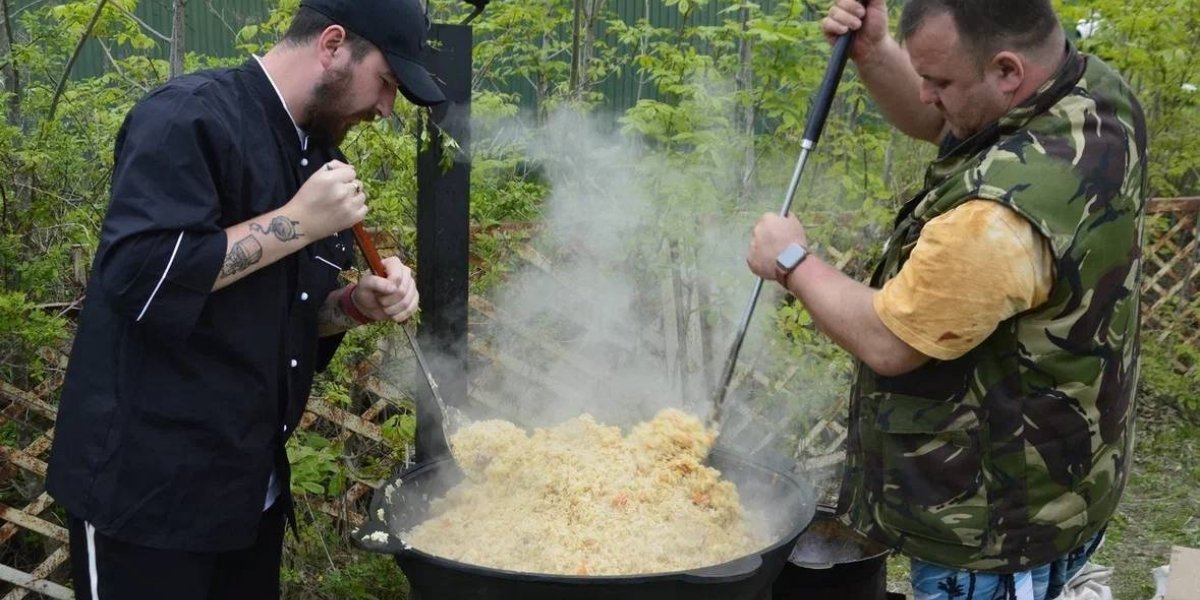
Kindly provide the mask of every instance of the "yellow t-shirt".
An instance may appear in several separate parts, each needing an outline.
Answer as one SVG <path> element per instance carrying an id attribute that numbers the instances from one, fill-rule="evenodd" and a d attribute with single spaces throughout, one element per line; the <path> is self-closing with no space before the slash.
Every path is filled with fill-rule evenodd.
<path id="1" fill-rule="evenodd" d="M 1053 255 L 1048 242 L 1032 224 L 1010 208 L 998 202 L 976 199 L 967 202 L 926 223 L 909 258 L 896 277 L 888 281 L 873 297 L 874 309 L 886 327 L 902 340 L 925 355 L 942 360 L 952 360 L 965 354 L 989 336 L 1002 321 L 1043 303 L 1048 299 L 1053 281 Z"/>

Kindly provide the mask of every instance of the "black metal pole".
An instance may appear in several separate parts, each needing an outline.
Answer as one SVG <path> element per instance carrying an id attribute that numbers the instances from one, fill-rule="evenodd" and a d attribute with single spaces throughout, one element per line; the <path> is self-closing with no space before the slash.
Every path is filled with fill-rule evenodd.
<path id="1" fill-rule="evenodd" d="M 463 25 L 433 24 L 430 33 L 431 48 L 425 57 L 425 64 L 442 85 L 447 101 L 433 109 L 433 118 L 426 132 L 433 142 L 418 150 L 417 161 L 418 194 L 417 215 L 417 284 L 420 295 L 421 323 L 418 332 L 419 342 L 431 359 L 430 368 L 448 405 L 462 407 L 467 396 L 467 339 L 470 165 L 467 159 L 469 155 L 473 34 L 471 27 Z M 441 414 L 423 382 L 418 383 L 416 461 L 421 462 L 448 455 L 449 450 L 440 425 Z M 445 130 L 462 148 L 447 171 L 443 168 L 444 158 L 439 132 Z"/>

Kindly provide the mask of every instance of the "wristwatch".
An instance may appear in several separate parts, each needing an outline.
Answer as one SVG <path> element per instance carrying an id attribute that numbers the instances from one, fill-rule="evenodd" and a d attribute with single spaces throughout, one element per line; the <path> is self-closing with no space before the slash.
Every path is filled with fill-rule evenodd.
<path id="1" fill-rule="evenodd" d="M 786 287 L 786 280 L 788 276 L 808 256 L 808 252 L 805 247 L 797 243 L 791 243 L 776 257 L 776 280 Z"/>

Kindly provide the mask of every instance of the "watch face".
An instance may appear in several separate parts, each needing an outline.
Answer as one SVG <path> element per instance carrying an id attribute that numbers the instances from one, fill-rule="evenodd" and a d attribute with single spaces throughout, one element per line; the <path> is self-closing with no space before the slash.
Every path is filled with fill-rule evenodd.
<path id="1" fill-rule="evenodd" d="M 778 255 L 776 263 L 782 269 L 789 271 L 795 268 L 803 259 L 807 254 L 806 249 L 802 246 L 793 242 Z"/>

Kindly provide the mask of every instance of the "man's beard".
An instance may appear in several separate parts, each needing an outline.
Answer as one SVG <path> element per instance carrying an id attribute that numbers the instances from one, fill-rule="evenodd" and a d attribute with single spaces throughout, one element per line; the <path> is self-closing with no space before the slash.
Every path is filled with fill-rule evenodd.
<path id="1" fill-rule="evenodd" d="M 301 124 L 315 144 L 326 146 L 339 146 L 353 125 L 360 121 L 369 119 L 371 115 L 366 113 L 355 114 L 350 112 L 347 106 L 348 93 L 353 75 L 349 68 L 325 72 L 314 89 L 306 123 Z"/>

